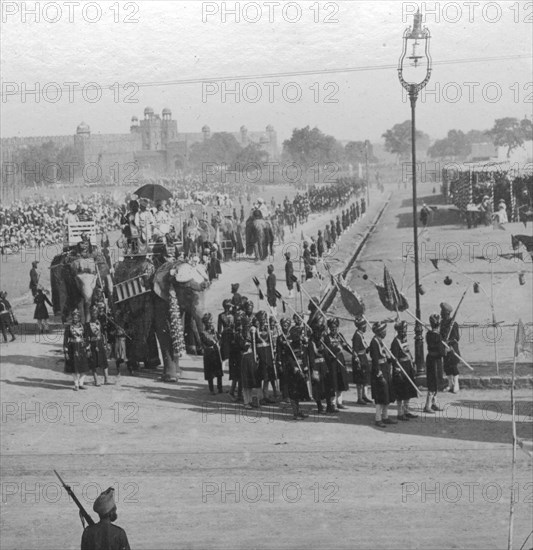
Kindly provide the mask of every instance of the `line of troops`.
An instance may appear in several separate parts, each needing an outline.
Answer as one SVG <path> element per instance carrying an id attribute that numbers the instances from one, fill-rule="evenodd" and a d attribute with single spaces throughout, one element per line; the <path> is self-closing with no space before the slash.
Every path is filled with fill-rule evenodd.
<path id="1" fill-rule="evenodd" d="M 355 331 L 350 345 L 339 331 L 339 320 L 334 317 L 326 318 L 317 306 L 319 299 L 313 298 L 308 304 L 309 316 L 307 320 L 296 312 L 291 319 L 285 317 L 280 320 L 264 311 L 254 312 L 254 303 L 238 293 L 239 284 L 232 286 L 232 298 L 223 301 L 223 310 L 218 316 L 216 326 L 212 315 L 208 312 L 203 318 L 204 329 L 201 335 L 204 347 L 204 379 L 208 382 L 210 393 L 215 394 L 214 382 L 216 378 L 218 393 L 223 393 L 222 381 L 224 365 L 228 366 L 231 385 L 229 396 L 247 409 L 258 408 L 262 405 L 280 401 L 291 404 L 294 421 L 308 417 L 299 404 L 303 401 L 315 401 L 319 414 L 335 414 L 347 408 L 343 403 L 343 395 L 349 388 L 349 375 L 345 352 L 351 356 L 351 378 L 357 389 L 357 404 L 364 406 L 374 402 L 376 407 L 375 424 L 382 428 L 398 422 L 388 417 L 388 406 L 397 401 L 399 421 L 407 421 L 418 417 L 409 409 L 409 400 L 419 395 L 415 386 L 416 367 L 407 342 L 407 323 L 399 320 L 394 326 L 396 334 L 390 346 L 390 353 L 384 341 L 387 330 L 387 324 L 379 321 L 372 326 L 373 337 L 368 342 L 367 335 L 368 324 L 365 318 L 355 318 Z M 452 345 L 458 353 L 459 332 L 456 322 L 447 341 L 443 334 L 447 334 L 450 323 L 451 306 L 442 303 L 443 323 L 438 313 L 430 317 L 431 329 L 426 336 L 428 351 L 426 359 L 428 393 L 424 412 L 433 414 L 440 409 L 436 402 L 437 392 L 445 389 L 443 366 L 450 381 L 450 391 L 456 391 L 458 372 L 450 351 Z M 372 400 L 368 392 L 370 387 Z"/>

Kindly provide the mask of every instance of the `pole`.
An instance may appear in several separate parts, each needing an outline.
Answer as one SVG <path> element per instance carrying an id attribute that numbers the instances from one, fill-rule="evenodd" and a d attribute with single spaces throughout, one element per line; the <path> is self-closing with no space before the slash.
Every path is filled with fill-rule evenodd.
<path id="1" fill-rule="evenodd" d="M 365 140 L 365 163 L 366 177 L 367 197 L 367 209 L 370 204 L 369 193 L 369 180 L 368 159 L 368 140 Z"/>
<path id="2" fill-rule="evenodd" d="M 499 369 L 498 350 L 497 345 L 496 330 L 497 326 L 495 313 L 494 302 L 494 297 L 493 268 L 493 262 L 494 261 L 490 260 L 491 272 L 490 271 L 491 277 L 491 300 L 490 298 L 491 303 L 492 321 L 494 331 L 493 338 L 493 344 L 497 375 L 499 375 Z"/>
<path id="3" fill-rule="evenodd" d="M 415 115 L 418 92 L 415 86 L 411 86 L 409 92 L 411 108 L 411 127 L 412 149 L 412 191 L 413 213 L 414 258 L 415 268 L 415 289 L 416 305 L 415 309 L 417 318 L 421 320 L 421 313 L 419 287 L 419 266 L 418 243 L 417 203 L 416 156 L 416 120 Z M 415 328 L 415 359 L 417 375 L 423 375 L 425 370 L 424 359 L 423 336 L 423 330 L 421 324 L 417 321 Z"/>
<path id="4" fill-rule="evenodd" d="M 514 513 L 515 493 L 515 480 L 516 458 L 516 445 L 517 441 L 516 430 L 515 405 L 514 387 L 515 383 L 516 362 L 517 356 L 517 336 L 516 336 L 512 371 L 511 398 L 512 430 L 512 459 L 511 482 L 510 512 L 509 516 L 508 537 L 508 550 L 512 550 L 513 544 Z M 517 335 L 519 329 L 517 326 Z"/>

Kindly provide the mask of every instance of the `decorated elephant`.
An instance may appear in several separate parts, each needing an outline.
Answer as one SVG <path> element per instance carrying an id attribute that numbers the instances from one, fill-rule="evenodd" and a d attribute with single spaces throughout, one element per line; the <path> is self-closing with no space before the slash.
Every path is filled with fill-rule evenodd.
<path id="1" fill-rule="evenodd" d="M 184 241 L 184 252 L 185 256 L 201 255 L 201 252 L 203 248 L 204 242 L 214 242 L 216 234 L 215 229 L 205 220 L 197 220 L 197 222 L 193 224 L 189 222 L 184 222 L 183 232 L 185 236 Z"/>
<path id="2" fill-rule="evenodd" d="M 82 319 L 89 320 L 90 316 L 89 311 L 95 288 L 99 286 L 108 294 L 111 290 L 109 282 L 109 267 L 104 254 L 99 251 L 81 251 L 77 248 L 55 256 L 51 263 L 50 272 L 52 299 L 54 314 L 61 314 L 64 323 L 74 309 L 79 309 Z"/>
<path id="3" fill-rule="evenodd" d="M 245 249 L 242 229 L 241 224 L 229 217 L 225 217 L 219 225 L 218 228 L 218 241 L 230 241 L 233 249 L 238 254 L 244 253 Z"/>
<path id="4" fill-rule="evenodd" d="M 261 214 L 258 210 L 254 210 L 246 223 L 246 254 L 250 255 L 254 254 L 256 259 L 265 260 L 271 254 L 273 254 L 274 234 L 270 221 L 262 218 Z"/>
<path id="5" fill-rule="evenodd" d="M 203 265 L 195 265 L 179 260 L 166 262 L 156 269 L 150 260 L 143 257 L 126 258 L 115 267 L 115 282 L 117 286 L 126 281 L 140 277 L 142 285 L 149 291 L 117 302 L 115 306 L 117 323 L 123 326 L 129 338 L 127 342 L 127 353 L 128 361 L 133 364 L 143 362 L 149 366 L 157 366 L 159 362 L 156 338 L 161 350 L 164 368 L 163 380 L 176 382 L 178 375 L 179 356 L 184 346 L 188 353 L 193 354 L 201 352 L 201 345 L 199 331 L 201 314 L 203 307 L 203 291 L 209 284 L 207 274 Z M 183 334 L 180 332 L 183 318 Z"/>

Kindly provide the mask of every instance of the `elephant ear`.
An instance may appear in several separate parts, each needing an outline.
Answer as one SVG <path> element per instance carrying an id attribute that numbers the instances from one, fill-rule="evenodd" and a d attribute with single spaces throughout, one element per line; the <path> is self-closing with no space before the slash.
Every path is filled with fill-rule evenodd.
<path id="1" fill-rule="evenodd" d="M 161 298 L 167 301 L 169 300 L 169 290 L 171 284 L 176 283 L 184 288 L 189 287 L 196 291 L 200 290 L 200 285 L 206 284 L 209 280 L 205 267 L 201 264 L 192 267 L 188 262 L 176 261 L 174 262 L 168 262 L 162 265 L 156 272 L 154 278 L 154 292 Z"/>

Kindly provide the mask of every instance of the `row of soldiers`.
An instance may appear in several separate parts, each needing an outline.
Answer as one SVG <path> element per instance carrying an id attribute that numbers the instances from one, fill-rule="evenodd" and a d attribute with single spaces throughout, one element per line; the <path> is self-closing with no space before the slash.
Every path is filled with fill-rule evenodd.
<path id="1" fill-rule="evenodd" d="M 395 325 L 396 334 L 389 349 L 385 343 L 387 323 L 377 322 L 372 325 L 373 338 L 368 342 L 366 334 L 369 325 L 365 318 L 356 318 L 355 323 L 356 328 L 350 345 L 339 331 L 339 320 L 334 317 L 327 318 L 317 306 L 319 299 L 313 298 L 308 305 L 309 317 L 307 321 L 298 313 L 280 320 L 262 310 L 255 313 L 253 302 L 238 293 L 234 287 L 232 298 L 223 301 L 223 310 L 218 317 L 216 326 L 210 312 L 203 317 L 204 330 L 201 335 L 204 347 L 204 377 L 208 382 L 210 391 L 214 394 L 214 379 L 217 380 L 218 393 L 222 393 L 223 366 L 227 363 L 231 382 L 230 396 L 248 410 L 279 401 L 290 402 L 295 420 L 307 418 L 300 406 L 301 401 L 315 400 L 319 414 L 336 413 L 344 409 L 343 396 L 349 389 L 350 378 L 346 356 L 351 357 L 351 379 L 357 389 L 357 404 L 364 406 L 374 402 L 376 407 L 375 425 L 383 427 L 397 422 L 388 416 L 388 406 L 397 401 L 399 421 L 406 421 L 418 417 L 409 409 L 409 401 L 418 395 L 415 379 L 416 371 L 407 340 L 407 323 L 399 320 Z M 430 413 L 441 410 L 436 403 L 437 392 L 442 389 L 442 366 L 449 349 L 440 331 L 440 315 L 432 315 L 430 319 L 432 330 L 427 333 L 428 353 L 428 392 L 425 412 Z"/>

